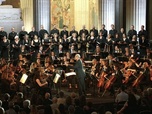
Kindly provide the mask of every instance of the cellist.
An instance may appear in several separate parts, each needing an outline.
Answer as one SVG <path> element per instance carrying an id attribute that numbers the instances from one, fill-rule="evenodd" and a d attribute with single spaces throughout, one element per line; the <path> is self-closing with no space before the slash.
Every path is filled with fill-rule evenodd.
<path id="1" fill-rule="evenodd" d="M 100 73 L 98 74 L 100 74 L 99 77 L 100 78 L 97 86 L 98 86 L 98 88 L 104 87 L 105 83 L 105 80 L 108 79 L 112 72 L 112 71 L 111 67 L 110 67 L 107 59 L 103 60 L 102 61 L 102 65 L 103 65 Z M 99 90 L 100 90 L 100 89 L 99 88 Z"/>

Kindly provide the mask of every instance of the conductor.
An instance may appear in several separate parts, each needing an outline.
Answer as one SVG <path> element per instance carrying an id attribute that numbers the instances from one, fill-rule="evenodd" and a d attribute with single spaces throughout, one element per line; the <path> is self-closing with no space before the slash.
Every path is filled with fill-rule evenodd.
<path id="1" fill-rule="evenodd" d="M 79 92 L 79 96 L 84 95 L 85 95 L 85 78 L 86 74 L 85 74 L 81 59 L 80 55 L 78 54 L 76 54 L 75 57 L 76 62 L 74 66 L 74 69 L 76 73 L 78 85 Z"/>

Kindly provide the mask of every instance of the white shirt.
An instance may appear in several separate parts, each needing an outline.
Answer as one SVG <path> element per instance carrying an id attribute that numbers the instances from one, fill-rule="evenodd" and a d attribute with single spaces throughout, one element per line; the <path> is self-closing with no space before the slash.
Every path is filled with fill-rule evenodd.
<path id="1" fill-rule="evenodd" d="M 119 93 L 116 97 L 115 102 L 119 103 L 120 102 L 127 101 L 128 99 L 128 94 L 123 91 Z"/>

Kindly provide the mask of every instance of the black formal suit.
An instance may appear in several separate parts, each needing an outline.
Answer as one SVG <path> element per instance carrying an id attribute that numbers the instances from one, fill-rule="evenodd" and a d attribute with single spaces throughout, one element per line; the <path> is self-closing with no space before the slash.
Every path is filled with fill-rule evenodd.
<path id="1" fill-rule="evenodd" d="M 140 55 L 142 56 L 146 56 L 147 54 L 146 50 L 149 46 L 148 41 L 147 39 L 141 40 L 143 39 L 139 39 L 140 49 Z"/>
<path id="2" fill-rule="evenodd" d="M 22 42 L 24 38 L 24 36 L 28 34 L 28 32 L 26 31 L 20 31 L 19 34 L 20 41 Z"/>
<path id="3" fill-rule="evenodd" d="M 78 37 L 78 31 L 74 30 L 72 30 L 71 32 L 70 30 L 70 35 L 71 37 L 73 33 L 76 33 Z"/>
<path id="4" fill-rule="evenodd" d="M 10 41 L 11 44 L 14 40 L 14 39 L 17 34 L 16 32 L 10 32 L 8 37 Z"/>
<path id="5" fill-rule="evenodd" d="M 143 36 L 145 36 L 146 40 L 147 38 L 147 31 L 145 30 L 140 30 L 138 33 L 138 37 L 141 38 Z"/>
<path id="6" fill-rule="evenodd" d="M 85 79 L 86 73 L 85 75 L 84 69 L 82 63 L 82 61 L 81 60 L 77 60 L 74 66 L 74 67 L 77 77 L 79 90 L 79 94 L 80 96 L 84 94 L 85 94 Z"/>
<path id="7" fill-rule="evenodd" d="M 126 34 L 123 32 L 119 32 L 119 38 L 122 39 L 123 39 L 123 34 Z"/>
<path id="8" fill-rule="evenodd" d="M 88 35 L 88 30 L 86 29 L 81 29 L 79 33 L 79 36 L 81 36 L 84 32 L 87 37 Z"/>
<path id="9" fill-rule="evenodd" d="M 41 42 L 44 37 L 44 34 L 47 33 L 48 35 L 48 31 L 44 29 L 41 29 L 39 32 L 39 37 L 41 38 Z"/>
<path id="10" fill-rule="evenodd" d="M 5 35 L 7 38 L 7 32 L 3 31 L 0 31 L 0 36 L 1 40 Z"/>
<path id="11" fill-rule="evenodd" d="M 30 32 L 29 33 L 29 37 L 31 40 L 32 41 L 33 40 L 35 35 L 39 36 L 38 35 L 38 32 L 36 31 L 32 31 Z"/>
<path id="12" fill-rule="evenodd" d="M 111 38 L 115 38 L 115 36 L 117 32 L 117 30 L 115 29 L 111 29 L 109 32 L 109 33 L 111 36 Z"/>
<path id="13" fill-rule="evenodd" d="M 92 29 L 91 28 L 90 33 L 93 31 L 94 32 L 94 36 L 97 37 L 98 35 L 98 30 L 96 29 Z"/>
<path id="14" fill-rule="evenodd" d="M 65 35 L 68 37 L 68 31 L 66 30 L 62 30 L 60 34 L 61 38 Z"/>
<path id="15" fill-rule="evenodd" d="M 130 42 L 132 39 L 133 35 L 137 35 L 137 31 L 135 30 L 130 30 L 128 31 L 128 35 Z"/>
<path id="16" fill-rule="evenodd" d="M 102 35 L 106 40 L 107 36 L 107 30 L 105 29 L 101 29 L 100 32 L 102 32 Z"/>
<path id="17" fill-rule="evenodd" d="M 59 30 L 57 29 L 52 29 L 50 32 L 50 36 L 56 33 L 57 34 L 59 35 Z"/>

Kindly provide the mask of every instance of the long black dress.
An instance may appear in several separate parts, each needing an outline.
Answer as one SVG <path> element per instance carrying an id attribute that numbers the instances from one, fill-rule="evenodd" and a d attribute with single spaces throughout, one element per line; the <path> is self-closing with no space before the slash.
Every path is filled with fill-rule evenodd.
<path id="1" fill-rule="evenodd" d="M 6 41 L 2 41 L 1 44 L 2 48 L 1 55 L 2 58 L 8 59 L 9 55 L 8 52 L 9 54 L 9 43 L 7 39 Z"/>
<path id="2" fill-rule="evenodd" d="M 20 53 L 20 49 L 21 43 L 20 41 L 15 41 L 11 44 L 14 45 L 13 48 L 13 59 L 16 60 L 18 59 Z"/>

